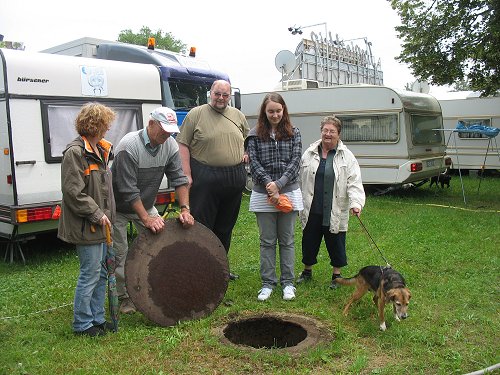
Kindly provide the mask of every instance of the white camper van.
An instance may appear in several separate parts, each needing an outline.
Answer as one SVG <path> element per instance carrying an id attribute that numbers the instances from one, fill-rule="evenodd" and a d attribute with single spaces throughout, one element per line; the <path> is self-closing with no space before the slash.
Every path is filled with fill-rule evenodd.
<path id="1" fill-rule="evenodd" d="M 74 120 L 81 106 L 88 101 L 98 101 L 114 109 L 118 116 L 106 136 L 114 145 L 127 133 L 141 128 L 147 123 L 150 111 L 161 104 L 161 89 L 158 69 L 152 65 L 130 63 L 0 49 L 0 140 L 3 153 L 0 169 L 0 236 L 10 240 L 9 246 L 19 246 L 18 241 L 44 231 L 54 230 L 57 226 L 57 216 L 53 212 L 61 200 L 60 165 L 64 148 L 77 134 L 74 128 Z M 168 203 L 173 197 L 164 180 L 158 203 Z"/>
<path id="2" fill-rule="evenodd" d="M 301 130 L 303 149 L 307 148 L 311 143 L 320 138 L 320 123 L 323 117 L 334 114 L 342 121 L 342 129 L 341 138 L 357 158 L 361 168 L 363 183 L 367 185 L 375 185 L 380 191 L 410 183 L 418 184 L 444 171 L 451 161 L 445 158 L 445 145 L 442 130 L 442 117 L 439 102 L 431 95 L 395 90 L 384 86 L 366 85 L 342 85 L 329 87 L 291 91 L 279 91 L 287 105 L 292 124 Z M 242 110 L 247 117 L 250 125 L 255 124 L 262 101 L 266 93 L 241 94 Z"/>
<path id="3" fill-rule="evenodd" d="M 443 121 L 447 146 L 447 154 L 452 158 L 452 169 L 491 170 L 500 170 L 500 151 L 499 146 L 500 140 L 500 136 L 490 137 L 478 131 L 464 131 L 460 132 L 456 131 L 457 125 L 459 122 L 467 128 L 473 125 L 478 125 L 486 127 L 500 128 L 500 97 L 490 97 L 482 98 L 472 92 L 456 92 L 442 98 L 438 98 L 442 108 L 443 116 Z"/>

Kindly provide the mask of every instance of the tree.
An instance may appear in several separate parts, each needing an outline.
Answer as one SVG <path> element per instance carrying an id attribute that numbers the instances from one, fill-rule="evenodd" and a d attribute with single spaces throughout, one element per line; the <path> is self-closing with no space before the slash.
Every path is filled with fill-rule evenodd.
<path id="1" fill-rule="evenodd" d="M 461 82 L 468 82 L 470 89 L 481 92 L 482 96 L 494 95 L 500 88 L 499 68 L 500 64 L 500 2 L 496 0 L 388 0 L 401 18 L 402 25 L 395 28 L 402 43 L 402 53 L 396 57 L 398 61 L 409 64 L 413 74 L 418 77 L 436 85 L 450 85 Z"/>
<path id="2" fill-rule="evenodd" d="M 2 41 L 0 41 L 0 48 L 12 49 L 19 50 L 24 50 L 25 48 L 24 43 L 22 42 L 3 41 Z"/>
<path id="3" fill-rule="evenodd" d="M 133 33 L 130 29 L 122 30 L 119 35 L 118 41 L 121 42 L 137 45 L 146 46 L 148 45 L 148 40 L 151 36 L 155 38 L 155 48 L 163 49 L 175 52 L 185 51 L 186 45 L 179 40 L 174 38 L 171 33 L 167 32 L 163 35 L 162 29 L 158 29 L 156 32 L 152 32 L 150 28 L 143 26 L 137 34 Z"/>
<path id="4" fill-rule="evenodd" d="M 470 87 L 470 83 L 466 80 L 458 80 L 460 81 L 456 81 L 453 86 L 453 91 L 467 91 L 471 89 Z"/>

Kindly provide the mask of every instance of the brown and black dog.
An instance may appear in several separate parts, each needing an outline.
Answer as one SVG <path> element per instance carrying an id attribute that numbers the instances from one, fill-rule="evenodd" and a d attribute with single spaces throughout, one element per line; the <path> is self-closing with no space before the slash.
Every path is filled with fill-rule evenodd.
<path id="1" fill-rule="evenodd" d="M 358 300 L 369 291 L 374 292 L 373 300 L 378 309 L 380 325 L 382 331 L 386 331 L 386 326 L 384 314 L 385 305 L 392 302 L 396 321 L 407 318 L 407 311 L 411 295 L 410 291 L 406 286 L 404 278 L 401 274 L 389 267 L 373 266 L 366 266 L 359 271 L 358 274 L 351 278 L 338 278 L 334 280 L 339 284 L 344 285 L 355 285 L 356 288 L 345 307 L 343 311 L 345 317 L 352 303 Z"/>

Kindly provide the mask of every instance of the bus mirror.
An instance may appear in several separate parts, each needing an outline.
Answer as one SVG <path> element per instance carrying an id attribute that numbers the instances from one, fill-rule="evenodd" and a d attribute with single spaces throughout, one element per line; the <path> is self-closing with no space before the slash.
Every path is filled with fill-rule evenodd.
<path id="1" fill-rule="evenodd" d="M 234 91 L 234 107 L 238 109 L 239 111 L 241 108 L 241 94 L 238 88 L 237 91 Z"/>

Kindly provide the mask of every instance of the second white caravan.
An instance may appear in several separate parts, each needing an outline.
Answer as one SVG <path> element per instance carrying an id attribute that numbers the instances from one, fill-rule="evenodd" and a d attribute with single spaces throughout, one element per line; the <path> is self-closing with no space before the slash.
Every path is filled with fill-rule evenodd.
<path id="1" fill-rule="evenodd" d="M 473 125 L 478 125 L 486 127 L 500 128 L 500 97 L 489 97 L 483 98 L 476 96 L 471 92 L 460 92 L 456 93 L 449 93 L 448 97 L 438 98 L 442 108 L 447 148 L 447 154 L 452 158 L 452 169 L 479 170 L 500 170 L 500 151 L 499 147 L 500 139 L 500 135 L 491 138 L 480 132 L 460 132 L 456 129 L 459 122 L 467 128 Z"/>
<path id="2" fill-rule="evenodd" d="M 366 85 L 342 85 L 322 88 L 291 91 L 280 91 L 287 105 L 292 124 L 300 129 L 304 149 L 320 137 L 320 123 L 323 117 L 333 114 L 342 120 L 342 129 L 341 138 L 355 155 L 361 167 L 363 183 L 367 185 L 377 185 L 378 188 L 395 187 L 410 183 L 419 184 L 444 171 L 451 160 L 445 157 L 445 147 L 441 108 L 439 102 L 431 95 L 395 90 L 384 86 Z M 242 110 L 248 119 L 250 126 L 255 125 L 261 103 L 266 93 L 242 94 L 241 99 Z"/>

